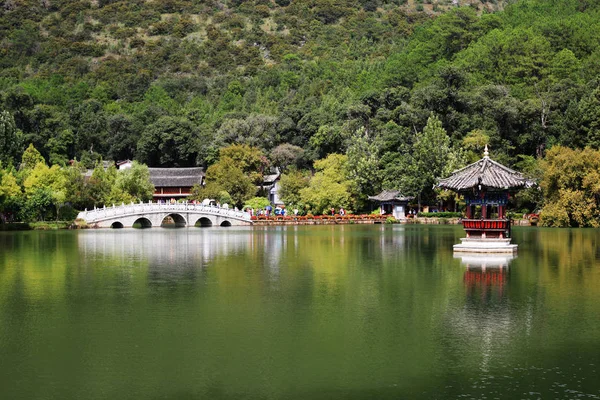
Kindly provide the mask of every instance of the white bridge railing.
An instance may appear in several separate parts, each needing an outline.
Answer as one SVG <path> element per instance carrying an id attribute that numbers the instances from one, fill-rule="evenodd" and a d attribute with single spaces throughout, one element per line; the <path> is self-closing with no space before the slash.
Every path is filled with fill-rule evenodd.
<path id="1" fill-rule="evenodd" d="M 137 215 L 160 213 L 192 212 L 200 214 L 208 214 L 218 216 L 222 216 L 247 221 L 251 221 L 250 214 L 241 211 L 210 205 L 206 205 L 190 203 L 150 203 L 138 203 L 124 204 L 117 206 L 98 208 L 94 208 L 94 210 L 86 210 L 79 213 L 77 218 L 84 220 L 88 223 L 92 223 L 113 218 Z"/>

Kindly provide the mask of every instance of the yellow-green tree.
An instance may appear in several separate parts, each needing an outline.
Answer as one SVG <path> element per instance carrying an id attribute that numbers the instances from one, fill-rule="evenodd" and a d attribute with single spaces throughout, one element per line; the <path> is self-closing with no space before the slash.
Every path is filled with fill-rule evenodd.
<path id="1" fill-rule="evenodd" d="M 226 197 L 222 192 L 223 191 L 230 195 L 232 202 L 239 207 L 243 205 L 245 201 L 251 198 L 256 194 L 257 188 L 249 176 L 238 166 L 238 162 L 231 158 L 226 156 L 222 156 L 219 161 L 208 168 L 206 174 L 206 189 L 197 195 L 201 197 L 217 198 Z"/>
<path id="2" fill-rule="evenodd" d="M 33 169 L 29 171 L 23 183 L 25 194 L 24 220 L 44 220 L 51 208 L 54 207 L 56 211 L 56 217 L 58 217 L 60 209 L 64 204 L 66 200 L 66 178 L 62 169 L 56 165 L 49 167 L 43 162 L 38 162 Z"/>
<path id="3" fill-rule="evenodd" d="M 22 198 L 22 192 L 12 171 L 4 170 L 0 170 L 0 215 L 1 213 L 4 220 L 7 213 L 14 213 L 18 212 Z"/>
<path id="4" fill-rule="evenodd" d="M 559 146 L 555 146 L 547 152 L 546 156 L 542 163 L 543 176 L 540 185 L 544 194 L 544 206 L 541 212 L 541 223 L 546 226 L 561 227 L 583 227 L 587 226 L 596 227 L 600 226 L 600 216 L 598 212 L 600 205 L 600 151 L 589 148 L 581 150 Z"/>
<path id="5" fill-rule="evenodd" d="M 313 213 L 319 214 L 326 213 L 332 208 L 337 210 L 341 207 L 347 210 L 354 210 L 356 205 L 356 190 L 354 182 L 348 178 L 348 159 L 346 155 L 336 154 L 331 154 L 326 158 L 321 160 L 315 161 L 314 166 L 317 171 L 310 181 L 309 186 L 300 190 L 300 195 L 301 201 L 307 205 Z"/>

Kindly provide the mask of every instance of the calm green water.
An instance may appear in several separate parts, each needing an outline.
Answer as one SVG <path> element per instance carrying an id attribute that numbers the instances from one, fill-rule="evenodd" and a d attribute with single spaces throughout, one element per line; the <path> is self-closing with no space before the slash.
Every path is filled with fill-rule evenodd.
<path id="1" fill-rule="evenodd" d="M 337 226 L 270 228 L 111 230 L 68 232 L 0 233 L 0 399 L 460 399 L 547 399 L 600 398 L 600 230 L 514 229 L 514 241 L 520 244 L 519 255 L 502 269 L 453 258 L 451 248 L 463 234 L 459 226 Z"/>

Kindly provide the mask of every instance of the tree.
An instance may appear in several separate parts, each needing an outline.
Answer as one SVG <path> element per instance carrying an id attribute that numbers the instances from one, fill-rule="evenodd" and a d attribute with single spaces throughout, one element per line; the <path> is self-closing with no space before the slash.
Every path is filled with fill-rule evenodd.
<path id="1" fill-rule="evenodd" d="M 131 117 L 121 114 L 108 117 L 108 139 L 107 143 L 109 148 L 108 153 L 109 158 L 116 161 L 120 160 L 133 159 L 135 154 L 140 131 L 142 130 Z"/>
<path id="2" fill-rule="evenodd" d="M 547 152 L 542 164 L 542 179 L 540 183 L 544 196 L 544 206 L 541 212 L 541 223 L 546 226 L 565 227 L 596 227 L 600 226 L 600 217 L 598 213 L 600 205 L 600 151 L 589 148 L 578 150 L 571 149 L 561 146 L 555 146 Z"/>
<path id="3" fill-rule="evenodd" d="M 462 143 L 463 148 L 467 151 L 467 158 L 470 163 L 478 161 L 481 157 L 484 151 L 485 146 L 489 144 L 490 137 L 484 131 L 479 129 L 476 129 L 471 131 L 463 138 Z"/>
<path id="4" fill-rule="evenodd" d="M 245 201 L 254 196 L 257 190 L 256 186 L 252 183 L 251 179 L 247 176 L 233 159 L 229 157 L 221 157 L 219 161 L 208 168 L 206 172 L 206 186 L 215 185 L 218 191 L 224 190 L 230 195 L 235 205 L 241 207 Z"/>
<path id="5" fill-rule="evenodd" d="M 85 169 L 82 164 L 75 161 L 72 165 L 63 168 L 65 179 L 65 202 L 70 204 L 73 207 L 77 209 L 82 209 L 93 205 L 90 198 L 89 190 L 86 184 L 84 175 Z"/>
<path id="6" fill-rule="evenodd" d="M 272 148 L 277 139 L 277 132 L 276 127 L 277 117 L 262 115 L 251 115 L 245 118 L 235 118 L 227 119 L 222 123 L 217 132 L 217 143 L 223 145 L 235 143 L 240 143 L 255 147 L 263 147 L 267 149 Z"/>
<path id="7" fill-rule="evenodd" d="M 21 219 L 25 221 L 34 221 L 45 220 L 49 209 L 51 209 L 53 204 L 53 199 L 51 190 L 47 187 L 38 187 L 31 191 L 31 193 L 27 197 L 21 210 Z"/>
<path id="8" fill-rule="evenodd" d="M 0 111 L 0 163 L 5 166 L 13 164 L 20 150 L 21 142 L 21 132 L 16 127 L 13 116 L 8 111 Z"/>
<path id="9" fill-rule="evenodd" d="M 448 175 L 462 164 L 462 156 L 451 149 L 450 139 L 443 128 L 440 120 L 435 116 L 431 115 L 428 120 L 426 125 L 421 133 L 417 134 L 413 149 L 414 168 L 408 171 L 416 184 L 415 187 L 421 188 L 417 194 L 420 201 L 422 196 L 429 200 L 433 199 L 434 195 L 433 187 L 437 180 Z"/>
<path id="10" fill-rule="evenodd" d="M 245 144 L 234 144 L 220 149 L 220 159 L 228 158 L 234 161 L 236 166 L 246 175 L 249 176 L 251 181 L 256 185 L 262 184 L 263 180 L 263 175 L 268 165 L 268 161 L 259 148 L 250 146 Z"/>
<path id="11" fill-rule="evenodd" d="M 283 143 L 274 148 L 271 152 L 270 157 L 271 164 L 276 167 L 278 167 L 281 172 L 284 172 L 289 166 L 293 166 L 300 167 L 304 156 L 304 151 L 301 147 L 297 146 L 287 143 Z"/>
<path id="12" fill-rule="evenodd" d="M 317 171 L 310 181 L 309 186 L 300 190 L 300 197 L 302 202 L 309 206 L 312 212 L 320 214 L 328 213 L 331 208 L 337 209 L 341 207 L 348 210 L 354 210 L 356 205 L 356 199 L 355 197 L 356 189 L 353 182 L 348 177 L 348 160 L 347 156 L 338 154 L 331 154 L 326 158 L 315 162 L 314 166 Z"/>
<path id="13" fill-rule="evenodd" d="M 134 161 L 131 168 L 124 169 L 118 171 L 116 178 L 108 199 L 108 203 L 135 202 L 145 202 L 151 199 L 155 189 L 154 185 L 151 183 L 150 178 L 149 170 L 147 166 Z"/>
<path id="14" fill-rule="evenodd" d="M 268 199 L 264 197 L 254 197 L 246 201 L 243 207 L 244 209 L 249 208 L 253 209 L 254 210 L 259 210 L 264 209 L 271 204 L 269 200 L 270 199 Z"/>
<path id="15" fill-rule="evenodd" d="M 101 154 L 105 151 L 106 145 L 107 125 L 106 116 L 101 103 L 95 100 L 88 100 L 73 108 L 70 114 L 70 124 L 73 128 L 74 141 L 76 154 L 96 152 Z"/>
<path id="16" fill-rule="evenodd" d="M 279 183 L 280 186 L 278 195 L 283 202 L 288 206 L 298 206 L 301 202 L 300 191 L 309 186 L 310 180 L 310 175 L 306 172 L 301 171 L 295 168 L 291 168 L 281 175 Z"/>
<path id="17" fill-rule="evenodd" d="M 92 206 L 98 206 L 110 204 L 110 197 L 113 186 L 114 188 L 117 175 L 117 170 L 115 166 L 111 166 L 107 169 L 104 168 L 101 162 L 98 162 L 92 173 L 92 174 L 86 185 L 90 200 Z"/>
<path id="18" fill-rule="evenodd" d="M 140 139 L 137 144 L 137 158 L 149 165 L 155 167 L 181 167 L 192 166 L 195 164 L 197 151 L 195 140 L 197 129 L 190 121 L 185 118 L 165 116 L 149 126 L 144 130 Z"/>
<path id="19" fill-rule="evenodd" d="M 22 193 L 21 188 L 17 183 L 17 181 L 12 171 L 6 170 L 0 170 L 0 214 L 2 214 L 2 219 L 5 220 L 8 213 L 13 215 L 18 212 L 21 204 Z"/>
<path id="20" fill-rule="evenodd" d="M 24 152 L 22 156 L 21 163 L 19 169 L 23 171 L 30 171 L 34 169 L 36 165 L 41 164 L 39 163 L 45 164 L 45 160 L 37 149 L 31 143 Z"/>
<path id="21" fill-rule="evenodd" d="M 39 162 L 34 168 L 30 170 L 23 183 L 25 194 L 25 211 L 32 215 L 25 215 L 26 220 L 45 219 L 49 207 L 54 206 L 56 210 L 56 217 L 58 218 L 60 208 L 63 206 L 66 198 L 65 176 L 60 167 L 56 165 L 49 167 L 43 162 Z"/>
<path id="22" fill-rule="evenodd" d="M 354 181 L 359 192 L 363 194 L 374 194 L 381 189 L 381 184 L 379 176 L 380 161 L 379 146 L 375 139 L 371 137 L 366 129 L 363 127 L 358 129 L 350 139 L 347 152 L 349 177 Z"/>

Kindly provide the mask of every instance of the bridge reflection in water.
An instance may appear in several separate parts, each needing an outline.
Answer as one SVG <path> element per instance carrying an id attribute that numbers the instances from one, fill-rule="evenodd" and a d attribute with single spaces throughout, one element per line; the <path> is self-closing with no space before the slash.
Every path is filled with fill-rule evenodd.
<path id="1" fill-rule="evenodd" d="M 191 260 L 209 260 L 221 255 L 243 252 L 252 247 L 254 238 L 251 232 L 251 227 L 233 230 L 201 229 L 182 232 L 174 230 L 146 230 L 142 231 L 129 229 L 123 230 L 83 230 L 78 235 L 78 242 L 80 250 L 85 257 L 121 256 L 125 259 L 148 260 L 162 264 L 166 262 L 171 265 L 187 264 Z"/>
<path id="2" fill-rule="evenodd" d="M 135 229 L 113 230 L 79 230 L 77 239 L 80 252 L 86 260 L 104 260 L 112 265 L 133 266 L 147 266 L 153 274 L 174 279 L 186 279 L 192 276 L 196 276 L 214 261 L 220 259 L 243 259 L 249 257 L 258 257 L 264 260 L 272 278 L 278 279 L 280 265 L 285 248 L 294 243 L 288 243 L 287 235 L 257 231 L 249 227 L 233 227 L 229 229 L 221 229 L 217 228 L 176 230 L 170 229 L 159 229 L 139 230 Z"/>

